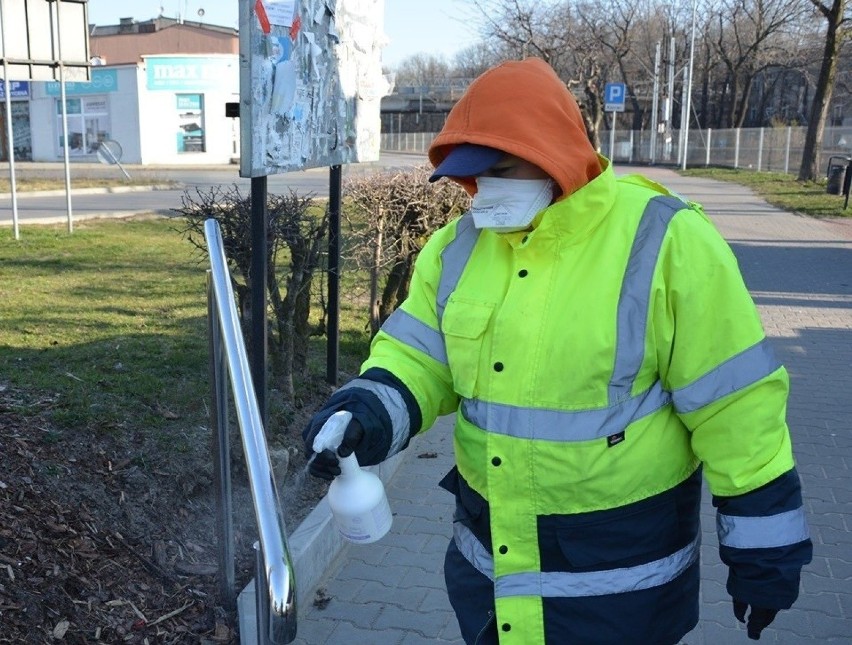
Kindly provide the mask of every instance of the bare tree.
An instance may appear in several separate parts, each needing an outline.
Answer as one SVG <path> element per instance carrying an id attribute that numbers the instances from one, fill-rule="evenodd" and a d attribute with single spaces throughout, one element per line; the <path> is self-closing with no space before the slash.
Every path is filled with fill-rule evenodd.
<path id="1" fill-rule="evenodd" d="M 748 113 L 752 87 L 758 75 L 784 59 L 789 53 L 782 48 L 780 36 L 785 30 L 794 26 L 804 17 L 802 4 L 796 0 L 716 0 L 716 6 L 714 35 L 716 51 L 726 71 L 726 87 L 721 98 L 725 103 L 723 127 L 742 127 Z"/>
<path id="2" fill-rule="evenodd" d="M 444 58 L 426 54 L 416 54 L 401 61 L 395 71 L 395 82 L 397 87 L 403 86 L 426 87 L 446 84 L 451 76 L 451 68 Z"/>
<path id="3" fill-rule="evenodd" d="M 847 0 L 833 0 L 828 5 L 818 0 L 809 0 L 824 18 L 826 27 L 824 52 L 809 118 L 802 160 L 798 176 L 799 181 L 815 180 L 819 174 L 818 164 L 819 154 L 829 107 L 837 73 L 838 62 L 842 45 L 849 33 L 849 24 L 850 18 L 847 14 Z"/>
<path id="4" fill-rule="evenodd" d="M 598 5 L 590 3 L 519 0 L 500 0 L 488 2 L 477 0 L 473 3 L 480 9 L 483 23 L 481 33 L 488 41 L 501 43 L 504 56 L 513 58 L 538 57 L 548 62 L 577 97 L 589 138 L 596 149 L 600 148 L 599 131 L 604 115 L 603 88 L 613 63 L 609 52 L 601 45 L 599 32 L 588 27 L 594 22 L 583 19 L 585 12 L 599 14 Z"/>
<path id="5" fill-rule="evenodd" d="M 497 44 L 485 41 L 481 41 L 462 50 L 455 55 L 453 62 L 453 77 L 472 80 L 477 77 L 491 67 L 497 64 L 507 56 L 503 55 L 502 48 Z"/>

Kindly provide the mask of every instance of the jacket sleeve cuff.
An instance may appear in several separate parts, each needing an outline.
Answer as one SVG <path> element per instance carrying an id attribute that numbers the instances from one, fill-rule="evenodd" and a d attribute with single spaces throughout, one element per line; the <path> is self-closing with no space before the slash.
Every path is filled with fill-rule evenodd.
<path id="1" fill-rule="evenodd" d="M 756 606 L 775 609 L 789 609 L 798 595 L 801 568 L 812 559 L 812 546 L 802 504 L 799 480 L 796 470 L 792 469 L 764 486 L 743 495 L 728 497 L 714 496 L 713 503 L 717 508 L 717 527 L 721 560 L 729 567 L 727 590 L 734 599 Z"/>
<path id="2" fill-rule="evenodd" d="M 360 423 L 365 432 L 365 440 L 356 451 L 359 464 L 363 466 L 379 464 L 388 457 L 392 441 L 392 430 L 390 418 L 378 397 L 370 391 L 357 387 L 346 387 L 337 390 L 327 401 L 323 408 L 315 414 L 303 432 L 303 438 L 307 438 L 312 428 L 320 426 L 337 411 L 345 410 L 351 413 L 354 420 Z"/>

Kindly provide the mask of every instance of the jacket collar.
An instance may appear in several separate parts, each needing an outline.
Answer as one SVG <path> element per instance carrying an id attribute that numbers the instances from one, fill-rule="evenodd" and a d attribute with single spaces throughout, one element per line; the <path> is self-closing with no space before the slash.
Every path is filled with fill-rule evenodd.
<path id="1" fill-rule="evenodd" d="M 567 245 L 578 243 L 584 239 L 596 228 L 611 209 L 615 201 L 617 184 L 612 164 L 603 156 L 599 156 L 603 172 L 572 194 L 556 202 L 543 211 L 534 222 L 532 231 L 512 233 L 502 235 L 511 246 L 516 247 L 534 240 L 542 241 L 556 239 Z"/>

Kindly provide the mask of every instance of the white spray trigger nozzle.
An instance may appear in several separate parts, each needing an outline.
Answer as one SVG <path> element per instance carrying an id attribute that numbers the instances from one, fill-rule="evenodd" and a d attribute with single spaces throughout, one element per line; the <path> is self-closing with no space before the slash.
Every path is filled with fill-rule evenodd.
<path id="1" fill-rule="evenodd" d="M 337 450 L 343 439 L 345 431 L 352 418 L 352 414 L 344 409 L 331 415 L 314 439 L 313 446 L 314 453 L 319 453 L 327 449 L 333 451 L 337 456 Z"/>

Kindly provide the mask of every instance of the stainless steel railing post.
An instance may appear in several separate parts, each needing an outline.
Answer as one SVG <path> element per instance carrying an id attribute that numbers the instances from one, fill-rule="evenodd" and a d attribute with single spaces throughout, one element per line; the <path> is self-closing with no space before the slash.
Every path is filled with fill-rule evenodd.
<path id="1" fill-rule="evenodd" d="M 222 348 L 222 361 L 217 361 L 214 351 L 211 361 L 214 383 L 213 415 L 219 446 L 216 467 L 223 482 L 227 476 L 228 483 L 216 489 L 227 501 L 222 504 L 222 513 L 228 517 L 222 520 L 223 539 L 220 543 L 223 585 L 227 585 L 228 567 L 233 567 L 233 538 L 227 539 L 231 518 L 230 470 L 224 467 L 227 439 L 227 407 L 224 403 L 224 372 L 227 367 L 247 469 L 259 539 L 256 591 L 258 598 L 258 635 L 260 643 L 285 644 L 294 641 L 296 633 L 296 589 L 292 562 L 287 543 L 283 515 L 275 484 L 263 425 L 253 385 L 219 227 L 215 219 L 207 219 L 204 227 L 210 261 L 211 318 L 217 322 L 211 328 L 211 342 Z M 229 556 L 225 542 L 229 541 L 231 551 Z"/>
<path id="2" fill-rule="evenodd" d="M 227 369 L 218 314 L 218 304 L 213 286 L 212 271 L 207 272 L 209 360 L 211 392 L 211 446 L 214 464 L 214 484 L 216 492 L 216 529 L 218 548 L 219 587 L 223 605 L 230 611 L 234 609 L 236 604 L 232 494 L 231 485 L 230 450 L 228 409 L 227 386 Z"/>

